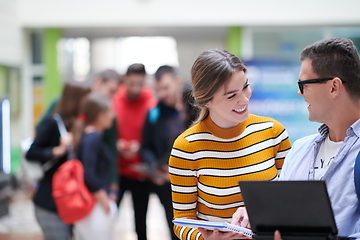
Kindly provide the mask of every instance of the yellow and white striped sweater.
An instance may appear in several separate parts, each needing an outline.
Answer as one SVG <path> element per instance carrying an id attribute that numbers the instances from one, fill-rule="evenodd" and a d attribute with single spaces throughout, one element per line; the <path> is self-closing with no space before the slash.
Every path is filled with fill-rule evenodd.
<path id="1" fill-rule="evenodd" d="M 175 218 L 183 217 L 213 221 L 231 221 L 232 215 L 238 207 L 243 206 L 242 198 L 238 184 L 239 180 L 276 180 L 283 164 L 284 159 L 291 147 L 291 143 L 285 128 L 277 121 L 268 117 L 262 117 L 250 114 L 246 121 L 231 129 L 222 129 L 213 123 L 210 117 L 190 128 L 180 135 L 174 143 L 169 162 L 169 167 L 174 213 Z M 183 240 L 195 240 L 203 238 L 198 230 L 174 225 L 174 229 L 177 236 Z"/>

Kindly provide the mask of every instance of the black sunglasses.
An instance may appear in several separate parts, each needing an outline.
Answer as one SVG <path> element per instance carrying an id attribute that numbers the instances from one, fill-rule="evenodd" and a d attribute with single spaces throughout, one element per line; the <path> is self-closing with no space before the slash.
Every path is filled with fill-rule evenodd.
<path id="1" fill-rule="evenodd" d="M 305 84 L 320 83 L 328 81 L 334 79 L 332 78 L 315 78 L 317 79 L 302 80 L 304 81 L 299 80 L 298 82 L 298 86 L 301 93 L 302 95 L 303 93 L 303 85 Z"/>

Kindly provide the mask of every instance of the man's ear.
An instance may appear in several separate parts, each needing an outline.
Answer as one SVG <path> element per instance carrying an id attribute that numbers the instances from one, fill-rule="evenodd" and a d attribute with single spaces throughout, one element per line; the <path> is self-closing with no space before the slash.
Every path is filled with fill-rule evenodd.
<path id="1" fill-rule="evenodd" d="M 335 77 L 332 81 L 331 89 L 331 93 L 334 94 L 336 94 L 337 95 L 344 86 L 343 87 L 343 83 L 341 79 L 337 77 Z"/>

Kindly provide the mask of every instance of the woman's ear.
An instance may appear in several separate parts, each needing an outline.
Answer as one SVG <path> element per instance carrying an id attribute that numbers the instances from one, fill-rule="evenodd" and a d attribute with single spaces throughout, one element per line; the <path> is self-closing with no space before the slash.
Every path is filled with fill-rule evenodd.
<path id="1" fill-rule="evenodd" d="M 204 105 L 204 106 L 208 108 L 209 108 L 209 103 L 211 102 L 209 102 Z"/>

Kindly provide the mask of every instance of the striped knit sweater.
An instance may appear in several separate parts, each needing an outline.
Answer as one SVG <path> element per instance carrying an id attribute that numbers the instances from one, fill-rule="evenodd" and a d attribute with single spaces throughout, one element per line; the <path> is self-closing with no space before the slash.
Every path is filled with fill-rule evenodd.
<path id="1" fill-rule="evenodd" d="M 221 129 L 213 123 L 210 117 L 190 128 L 180 135 L 174 143 L 169 162 L 170 182 L 171 180 L 174 214 L 174 218 L 191 218 L 212 221 L 225 221 L 230 222 L 232 215 L 237 208 L 244 205 L 238 184 L 239 180 L 276 180 L 283 164 L 284 159 L 292 146 L 286 130 L 280 123 L 270 117 L 262 117 L 250 114 L 246 121 L 231 129 Z M 174 225 L 174 230 L 177 236 L 183 240 L 204 239 L 198 230 Z"/>

